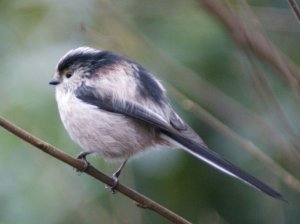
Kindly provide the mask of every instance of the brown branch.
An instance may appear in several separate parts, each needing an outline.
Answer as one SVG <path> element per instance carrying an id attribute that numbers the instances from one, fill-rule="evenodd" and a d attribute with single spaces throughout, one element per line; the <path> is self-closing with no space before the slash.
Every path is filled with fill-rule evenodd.
<path id="1" fill-rule="evenodd" d="M 208 11 L 216 17 L 223 26 L 229 33 L 237 44 L 241 47 L 246 49 L 250 49 L 255 55 L 262 59 L 281 74 L 287 81 L 299 97 L 300 94 L 300 78 L 298 72 L 292 62 L 290 61 L 277 49 L 265 38 L 263 34 L 257 31 L 249 30 L 239 22 L 240 19 L 221 3 L 217 0 L 198 0 L 199 3 Z"/>
<path id="2" fill-rule="evenodd" d="M 288 0 L 288 2 L 297 19 L 298 21 L 299 23 L 300 21 L 300 11 L 299 7 L 296 2 L 295 0 Z"/>
<path id="3" fill-rule="evenodd" d="M 63 152 L 44 141 L 32 135 L 1 117 L 0 118 L 0 125 L 7 130 L 25 141 L 36 147 L 44 152 L 73 167 L 80 170 L 84 169 L 84 164 L 82 161 L 75 159 L 69 155 Z M 157 213 L 170 221 L 174 223 L 183 224 L 189 224 L 190 222 L 159 204 L 137 192 L 132 189 L 121 184 L 117 184 L 116 190 L 125 195 L 129 198 L 133 200 L 141 207 L 149 209 Z M 90 165 L 86 171 L 84 172 L 98 180 L 110 186 L 113 184 L 113 179 L 98 170 Z"/>

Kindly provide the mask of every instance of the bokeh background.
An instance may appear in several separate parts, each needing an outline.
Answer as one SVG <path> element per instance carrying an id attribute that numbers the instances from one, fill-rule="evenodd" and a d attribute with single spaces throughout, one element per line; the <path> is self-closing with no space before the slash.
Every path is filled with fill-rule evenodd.
<path id="1" fill-rule="evenodd" d="M 194 223 L 298 223 L 300 219 L 300 179 L 299 102 L 299 70 L 296 65 L 300 63 L 300 26 L 286 1 L 273 0 L 239 1 L 156 0 L 150 1 L 125 0 L 49 1 L 30 0 L 26 1 L 0 0 L 0 115 L 42 139 L 72 155 L 76 155 L 81 149 L 69 139 L 60 122 L 55 101 L 53 87 L 48 85 L 60 57 L 68 50 L 84 45 L 115 51 L 139 62 L 158 77 L 167 87 L 172 103 L 178 112 L 203 138 L 210 147 L 235 164 L 282 192 L 288 203 L 275 200 L 232 178 L 218 172 L 178 149 L 150 151 L 135 158 L 127 166 L 120 181 L 146 195 Z M 34 148 L 1 128 L 0 137 L 0 223 L 88 223 L 170 223 L 162 217 L 150 211 L 136 207 L 132 201 L 120 194 L 112 195 L 102 184 L 84 174 L 78 176 L 72 168 Z M 119 164 L 104 161 L 99 157 L 92 157 L 90 163 L 110 175 Z M 208 2 L 217 3 L 217 11 L 207 6 Z"/>

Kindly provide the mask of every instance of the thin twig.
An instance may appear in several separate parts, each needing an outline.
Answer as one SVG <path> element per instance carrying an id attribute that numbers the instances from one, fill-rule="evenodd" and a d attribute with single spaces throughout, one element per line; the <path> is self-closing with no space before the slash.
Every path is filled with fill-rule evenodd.
<path id="1" fill-rule="evenodd" d="M 185 109 L 192 112 L 194 114 L 200 119 L 216 130 L 221 134 L 232 140 L 235 143 L 240 146 L 246 151 L 260 161 L 272 172 L 281 179 L 282 179 L 285 184 L 296 191 L 300 193 L 300 182 L 297 178 L 292 175 L 272 159 L 254 144 L 250 141 L 242 137 L 212 115 L 199 105 L 189 99 L 181 93 L 175 88 L 169 85 L 168 86 L 169 91 L 178 99 L 178 101 L 182 106 Z"/>
<path id="2" fill-rule="evenodd" d="M 79 170 L 83 170 L 84 164 L 82 161 L 75 159 L 69 155 L 63 152 L 44 141 L 32 135 L 1 117 L 0 118 L 0 125 L 7 130 L 25 141 L 36 147 L 44 152 L 73 167 Z M 174 223 L 183 224 L 189 224 L 190 222 L 159 204 L 132 189 L 121 184 L 116 185 L 116 190 L 130 198 L 136 202 L 141 207 L 149 209 L 159 214 L 170 221 Z M 90 165 L 84 172 L 98 180 L 110 186 L 113 185 L 114 181 L 112 178 L 106 175 Z"/>
<path id="3" fill-rule="evenodd" d="M 253 53 L 266 62 L 279 72 L 288 82 L 298 97 L 300 96 L 300 80 L 299 73 L 292 64 L 278 49 L 271 44 L 263 34 L 257 31 L 253 32 L 253 30 L 249 31 L 239 22 L 239 18 L 229 10 L 221 3 L 217 0 L 198 0 L 199 3 L 208 11 L 212 13 L 229 32 L 229 33 L 235 41 L 240 47 L 250 49 Z"/>
<path id="4" fill-rule="evenodd" d="M 288 0 L 288 2 L 297 19 L 298 21 L 299 23 L 300 21 L 300 11 L 299 7 L 296 2 L 295 0 Z"/>

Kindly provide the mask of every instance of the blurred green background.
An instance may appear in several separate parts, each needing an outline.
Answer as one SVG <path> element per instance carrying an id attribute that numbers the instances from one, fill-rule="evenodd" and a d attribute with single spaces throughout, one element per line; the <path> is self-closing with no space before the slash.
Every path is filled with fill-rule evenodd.
<path id="1" fill-rule="evenodd" d="M 281 75 L 253 53 L 241 50 L 218 20 L 194 1 L 167 0 L 161 1 L 114 0 L 62 1 L 16 1 L 0 0 L 0 115 L 42 139 L 72 155 L 76 155 L 81 149 L 71 141 L 60 122 L 55 101 L 53 87 L 48 85 L 60 57 L 70 49 L 85 45 L 115 51 L 139 62 L 158 77 L 167 87 L 172 103 L 178 112 L 203 138 L 210 147 L 232 162 L 280 191 L 290 203 L 284 203 L 273 199 L 236 180 L 218 172 L 178 149 L 150 151 L 137 157 L 129 163 L 121 177 L 121 182 L 146 195 L 194 223 L 300 223 L 300 190 L 298 182 L 300 165 L 299 123 L 299 97 Z M 132 201 L 120 194 L 112 195 L 102 184 L 84 174 L 78 176 L 72 168 L 41 152 L 0 128 L 0 223 L 122 223 L 170 223 L 151 211 L 136 207 Z M 250 28 L 253 23 L 275 46 L 295 63 L 300 63 L 299 49 L 300 27 L 285 1 L 248 1 L 249 6 L 243 1 L 226 1 L 227 5 L 254 34 L 259 31 Z M 255 144 L 267 159 L 250 151 L 227 136 L 224 131 L 219 131 L 192 109 L 190 100 L 202 106 L 226 125 L 247 143 Z M 91 164 L 110 175 L 119 164 L 108 162 L 97 156 L 90 158 Z M 262 79 L 267 82 L 278 107 L 274 106 Z M 278 174 L 278 166 L 287 172 Z M 276 169 L 267 162 L 272 159 Z M 250 17 L 247 10 L 254 14 Z"/>

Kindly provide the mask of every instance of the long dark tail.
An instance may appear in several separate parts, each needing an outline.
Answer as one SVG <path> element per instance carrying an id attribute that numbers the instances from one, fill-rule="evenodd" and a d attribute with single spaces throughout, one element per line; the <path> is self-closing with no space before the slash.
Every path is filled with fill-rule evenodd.
<path id="1" fill-rule="evenodd" d="M 162 130 L 162 133 L 168 137 L 181 145 L 184 150 L 219 170 L 240 180 L 259 190 L 272 197 L 281 200 L 286 201 L 281 194 L 270 187 L 258 179 L 242 170 L 228 161 L 223 158 L 219 155 L 208 148 L 204 145 L 201 145 L 181 135 L 174 132 L 170 132 L 168 131 Z"/>

